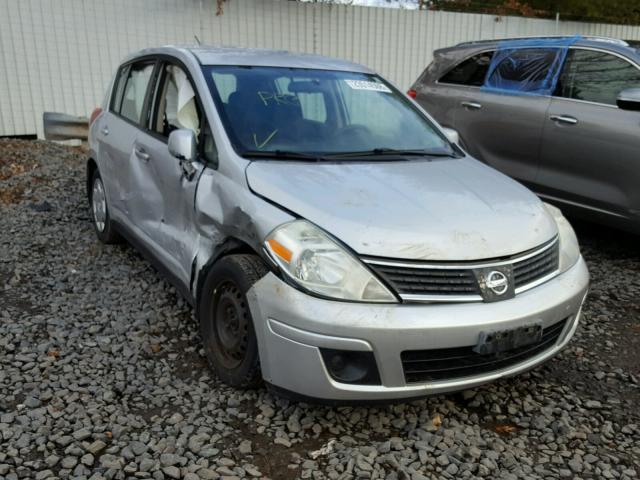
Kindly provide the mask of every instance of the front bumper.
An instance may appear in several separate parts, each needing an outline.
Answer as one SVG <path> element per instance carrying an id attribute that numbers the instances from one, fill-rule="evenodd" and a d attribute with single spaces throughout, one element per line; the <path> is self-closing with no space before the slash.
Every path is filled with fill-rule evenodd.
<path id="1" fill-rule="evenodd" d="M 270 273 L 257 282 L 248 293 L 259 348 L 262 373 L 265 380 L 275 386 L 307 397 L 336 401 L 362 401 L 404 399 L 469 388 L 530 369 L 550 358 L 566 345 L 576 330 L 582 305 L 588 288 L 589 277 L 585 262 L 581 257 L 572 268 L 544 284 L 502 302 L 457 304 L 364 304 L 325 300 L 307 295 L 286 284 L 275 275 Z M 566 326 L 552 347 L 509 367 L 467 377 L 423 383 L 406 383 L 400 352 L 408 350 L 425 350 L 472 346 L 477 343 L 480 332 L 488 330 L 507 330 L 534 323 L 541 323 L 544 328 L 566 319 Z M 381 379 L 381 385 L 361 385 L 336 382 L 330 376 L 321 357 L 320 348 L 373 352 Z"/>

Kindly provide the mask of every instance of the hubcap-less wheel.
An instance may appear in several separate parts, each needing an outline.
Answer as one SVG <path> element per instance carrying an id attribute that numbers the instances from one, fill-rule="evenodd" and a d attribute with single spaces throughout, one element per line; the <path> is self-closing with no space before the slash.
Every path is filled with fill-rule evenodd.
<path id="1" fill-rule="evenodd" d="M 103 232 L 106 225 L 107 209 L 105 191 L 101 180 L 98 176 L 94 181 L 92 191 L 92 207 L 95 225 L 99 232 Z"/>
<path id="2" fill-rule="evenodd" d="M 216 351 L 222 364 L 227 368 L 232 369 L 239 367 L 246 354 L 248 343 L 249 311 L 241 291 L 236 284 L 230 281 L 225 281 L 214 291 Z"/>

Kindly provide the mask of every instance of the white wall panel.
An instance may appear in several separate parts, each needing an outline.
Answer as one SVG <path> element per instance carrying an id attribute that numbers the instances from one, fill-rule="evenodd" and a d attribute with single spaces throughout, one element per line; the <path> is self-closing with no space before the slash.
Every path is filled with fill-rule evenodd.
<path id="1" fill-rule="evenodd" d="M 573 34 L 578 33 L 640 39 L 640 27 L 546 20 L 444 12 L 418 11 L 301 3 L 282 0 L 228 0 L 222 16 L 216 16 L 215 0 L 0 0 L 0 135 L 42 134 L 42 112 L 55 111 L 87 116 L 101 101 L 112 74 L 121 58 L 130 52 L 146 47 L 176 43 L 194 43 L 196 34 L 203 43 L 283 49 L 342 57 L 370 66 L 403 88 L 407 88 L 431 60 L 432 50 L 469 40 L 528 35 Z"/>

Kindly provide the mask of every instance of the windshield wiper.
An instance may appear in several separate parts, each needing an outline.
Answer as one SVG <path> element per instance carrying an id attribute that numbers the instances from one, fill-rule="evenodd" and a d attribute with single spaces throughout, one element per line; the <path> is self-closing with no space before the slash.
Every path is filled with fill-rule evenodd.
<path id="1" fill-rule="evenodd" d="M 333 153 L 327 156 L 331 158 L 348 158 L 355 157 L 359 158 L 363 157 L 382 156 L 411 156 L 434 157 L 445 157 L 458 158 L 455 152 L 450 152 L 432 151 L 421 149 L 406 149 L 380 148 L 374 148 L 376 149 L 362 151 L 344 152 Z"/>
<path id="2" fill-rule="evenodd" d="M 241 156 L 251 158 L 265 158 L 279 160 L 295 160 L 318 161 L 328 160 L 325 156 L 309 153 L 283 150 L 267 151 L 250 150 L 241 152 Z"/>

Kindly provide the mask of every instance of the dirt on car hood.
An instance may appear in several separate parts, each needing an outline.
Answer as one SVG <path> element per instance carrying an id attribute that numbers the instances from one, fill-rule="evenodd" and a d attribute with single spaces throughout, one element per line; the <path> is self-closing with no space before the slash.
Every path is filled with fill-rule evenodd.
<path id="1" fill-rule="evenodd" d="M 362 255 L 417 260 L 475 260 L 513 255 L 538 246 L 556 235 L 557 227 L 536 196 L 517 182 L 475 160 L 465 159 L 390 161 L 357 161 L 321 163 L 282 161 L 254 161 L 247 168 L 247 181 L 254 192 L 321 227 Z"/>

